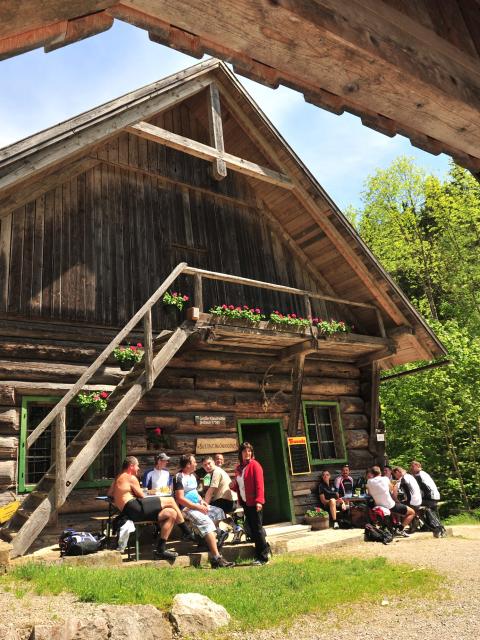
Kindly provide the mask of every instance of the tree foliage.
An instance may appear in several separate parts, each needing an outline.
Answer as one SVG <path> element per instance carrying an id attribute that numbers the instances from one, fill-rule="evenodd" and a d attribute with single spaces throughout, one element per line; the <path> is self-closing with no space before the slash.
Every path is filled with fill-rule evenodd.
<path id="1" fill-rule="evenodd" d="M 405 466 L 414 458 L 418 458 L 439 482 L 443 496 L 453 506 L 478 504 L 480 497 L 480 185 L 467 171 L 452 164 L 445 180 L 426 174 L 409 159 L 402 156 L 386 169 L 379 170 L 366 181 L 362 209 L 348 213 L 366 242 L 416 306 L 426 317 L 448 350 L 451 365 L 392 380 L 381 385 L 382 414 L 387 431 L 387 453 L 391 459 Z"/>

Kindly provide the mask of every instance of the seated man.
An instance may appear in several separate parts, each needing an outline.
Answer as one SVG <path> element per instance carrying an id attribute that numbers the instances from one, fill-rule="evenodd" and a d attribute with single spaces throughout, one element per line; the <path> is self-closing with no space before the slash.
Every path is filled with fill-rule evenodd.
<path id="1" fill-rule="evenodd" d="M 136 522 L 147 521 L 157 522 L 160 531 L 156 554 L 159 559 L 174 560 L 179 554 L 166 549 L 166 543 L 173 527 L 179 518 L 184 521 L 173 498 L 151 497 L 146 498 L 141 488 L 137 477 L 139 470 L 139 464 L 137 458 L 129 455 L 123 462 L 121 471 L 108 490 L 108 494 L 117 508 L 126 519 Z"/>
<path id="2" fill-rule="evenodd" d="M 208 487 L 205 494 L 204 499 L 207 504 L 220 508 L 226 513 L 231 513 L 234 507 L 234 500 L 236 500 L 236 493 L 234 499 L 234 493 L 230 488 L 231 479 L 227 473 L 221 467 L 216 466 L 212 456 L 208 456 L 202 459 L 202 465 L 206 473 L 209 477 Z"/>
<path id="3" fill-rule="evenodd" d="M 376 506 L 389 510 L 390 512 L 399 514 L 402 518 L 402 528 L 398 533 L 403 537 L 409 537 L 409 534 L 405 532 L 405 527 L 409 525 L 415 516 L 415 512 L 412 507 L 406 505 L 395 501 L 390 493 L 393 489 L 390 480 L 386 477 L 381 475 L 381 470 L 379 466 L 373 466 L 369 471 L 370 476 L 367 482 L 367 491 L 374 501 Z"/>
<path id="4" fill-rule="evenodd" d="M 427 472 L 423 471 L 421 463 L 415 460 L 411 462 L 410 470 L 418 484 L 422 495 L 422 505 L 427 507 L 437 512 L 437 506 L 440 499 L 440 494 L 436 485 L 431 476 Z"/>
<path id="5" fill-rule="evenodd" d="M 157 495 L 164 496 L 172 496 L 173 492 L 173 480 L 167 468 L 170 458 L 163 451 L 162 453 L 156 454 L 154 458 L 154 468 L 146 471 L 142 478 L 142 484 L 144 489 Z"/>
<path id="6" fill-rule="evenodd" d="M 334 529 L 338 529 L 339 525 L 337 521 L 337 507 L 339 507 L 343 510 L 345 510 L 346 506 L 343 499 L 339 495 L 335 488 L 330 487 L 330 478 L 331 476 L 328 470 L 324 470 L 321 474 L 319 486 L 319 496 L 321 504 L 329 513 L 332 521 Z"/>
<path id="7" fill-rule="evenodd" d="M 180 456 L 180 472 L 175 475 L 174 483 L 175 499 L 181 507 L 185 517 L 191 521 L 199 531 L 200 536 L 204 539 L 211 556 L 211 563 L 213 568 L 233 567 L 234 563 L 229 562 L 222 557 L 218 550 L 216 532 L 217 528 L 215 523 L 226 518 L 223 510 L 209 505 L 202 499 L 197 490 L 197 480 L 195 473 L 197 464 L 194 456 L 190 454 Z"/>
<path id="8" fill-rule="evenodd" d="M 351 498 L 353 495 L 355 484 L 353 479 L 350 475 L 349 464 L 344 464 L 341 470 L 341 475 L 337 476 L 334 481 L 334 486 L 338 493 L 340 498 Z"/>
<path id="9" fill-rule="evenodd" d="M 405 497 L 405 503 L 410 506 L 411 506 L 416 512 L 421 505 L 422 501 L 422 497 L 419 485 L 413 476 L 407 473 L 406 470 L 400 467 L 393 467 L 392 474 L 397 481 L 393 490 L 393 496 L 396 500 L 399 491 L 402 492 Z"/>

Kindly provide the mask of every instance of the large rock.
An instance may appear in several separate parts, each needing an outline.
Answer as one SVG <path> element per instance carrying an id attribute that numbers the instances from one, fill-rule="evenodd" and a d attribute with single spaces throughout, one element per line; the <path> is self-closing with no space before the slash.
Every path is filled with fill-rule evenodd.
<path id="1" fill-rule="evenodd" d="M 189 636 L 214 630 L 218 628 L 229 624 L 231 617 L 223 606 L 217 604 L 205 596 L 197 593 L 187 593 L 183 594 L 177 594 L 174 598 L 170 616 L 173 624 L 180 634 L 184 636 Z"/>
<path id="2" fill-rule="evenodd" d="M 151 605 L 121 606 L 109 605 L 100 608 L 90 620 L 81 620 L 78 625 L 76 633 L 72 636 L 70 640 L 129 640 L 172 640 L 172 628 L 160 611 Z"/>
<path id="3" fill-rule="evenodd" d="M 112 550 L 103 550 L 96 553 L 79 556 L 64 556 L 58 560 L 58 564 L 67 564 L 73 566 L 93 566 L 97 567 L 102 566 L 122 566 L 122 556 L 120 552 Z"/>

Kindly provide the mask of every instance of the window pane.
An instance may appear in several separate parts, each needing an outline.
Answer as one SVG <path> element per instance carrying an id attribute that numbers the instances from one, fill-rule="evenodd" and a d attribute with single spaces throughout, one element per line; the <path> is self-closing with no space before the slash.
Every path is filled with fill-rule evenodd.
<path id="1" fill-rule="evenodd" d="M 310 405 L 305 407 L 305 413 L 307 420 L 306 426 L 309 439 L 311 455 L 313 459 L 320 460 L 330 459 L 335 460 L 344 456 L 342 441 L 342 437 L 337 417 L 336 407 Z"/>
<path id="2" fill-rule="evenodd" d="M 336 454 L 335 447 L 333 442 L 322 442 L 321 448 L 322 450 L 322 456 L 320 456 L 324 459 L 336 459 Z"/>
<path id="3" fill-rule="evenodd" d="M 317 429 L 316 429 L 315 425 L 309 425 L 308 428 L 308 434 L 310 443 L 313 443 L 318 441 Z"/>
<path id="4" fill-rule="evenodd" d="M 48 470 L 51 465 L 52 439 L 51 436 L 51 427 L 50 425 L 29 449 L 28 459 L 25 470 L 25 479 L 26 483 L 34 484 L 38 482 Z M 29 405 L 27 414 L 28 426 L 27 435 L 29 435 L 40 423 L 50 410 L 50 407 Z"/>
<path id="5" fill-rule="evenodd" d="M 310 449 L 312 458 L 317 460 L 321 458 L 318 444 L 314 443 L 315 444 L 310 443 Z"/>

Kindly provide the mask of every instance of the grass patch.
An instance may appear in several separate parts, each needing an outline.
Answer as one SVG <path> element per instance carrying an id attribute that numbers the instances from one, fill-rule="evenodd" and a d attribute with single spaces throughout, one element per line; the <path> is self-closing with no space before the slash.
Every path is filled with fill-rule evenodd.
<path id="1" fill-rule="evenodd" d="M 476 509 L 469 512 L 464 512 L 447 517 L 444 522 L 445 525 L 480 525 L 480 509 Z"/>
<path id="2" fill-rule="evenodd" d="M 239 567 L 233 570 L 165 569 L 160 570 L 147 566 L 127 568 L 99 568 L 52 566 L 32 563 L 18 566 L 7 577 L 21 587 L 28 583 L 39 594 L 59 594 L 66 591 L 74 593 L 82 602 L 121 604 L 151 604 L 163 610 L 170 608 L 174 595 L 183 592 L 198 592 L 225 606 L 234 619 L 236 628 L 264 628 L 289 624 L 296 616 L 315 612 L 322 613 L 347 603 L 376 602 L 384 596 L 409 592 L 424 594 L 440 586 L 440 576 L 432 571 L 413 569 L 408 565 L 391 564 L 381 557 L 372 559 L 350 558 L 327 558 L 317 556 L 281 557 L 264 567 Z"/>

